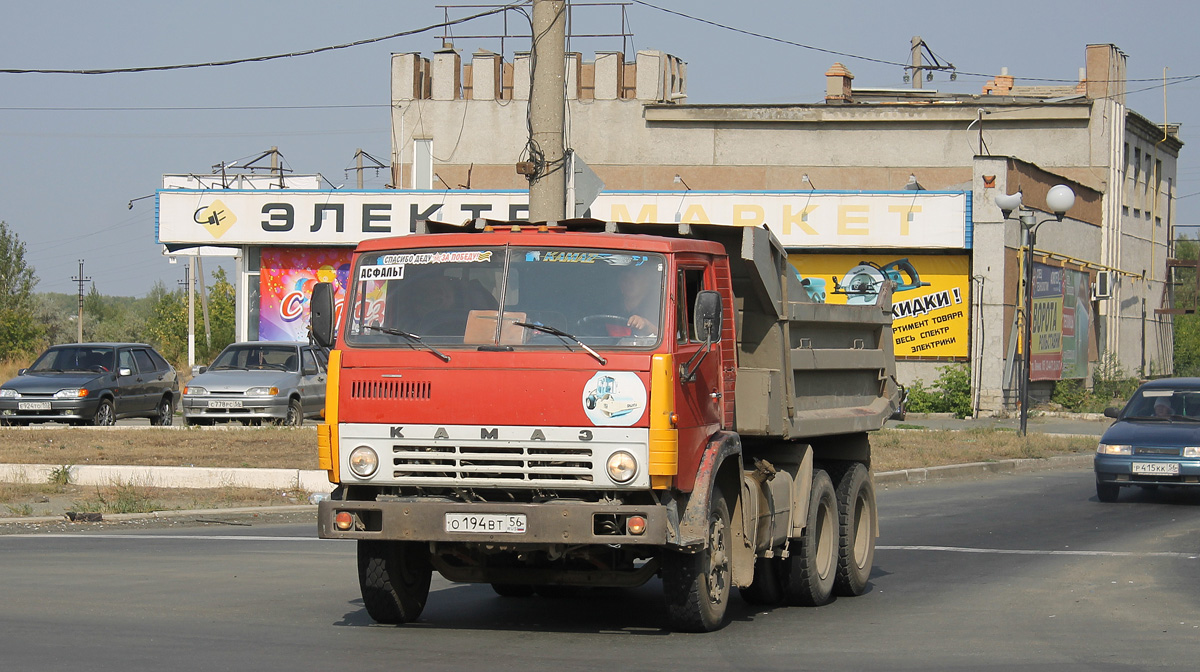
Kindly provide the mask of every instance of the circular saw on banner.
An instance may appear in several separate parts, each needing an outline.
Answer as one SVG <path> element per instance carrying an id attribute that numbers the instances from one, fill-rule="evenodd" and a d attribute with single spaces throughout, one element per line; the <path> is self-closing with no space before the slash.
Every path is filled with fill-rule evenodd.
<path id="1" fill-rule="evenodd" d="M 907 291 L 931 284 L 921 281 L 918 272 L 908 258 L 902 258 L 881 266 L 869 261 L 861 261 L 843 276 L 843 282 L 839 282 L 837 276 L 833 276 L 834 294 L 847 294 L 847 304 L 870 305 L 875 303 L 886 279 L 896 283 L 894 293 Z"/>

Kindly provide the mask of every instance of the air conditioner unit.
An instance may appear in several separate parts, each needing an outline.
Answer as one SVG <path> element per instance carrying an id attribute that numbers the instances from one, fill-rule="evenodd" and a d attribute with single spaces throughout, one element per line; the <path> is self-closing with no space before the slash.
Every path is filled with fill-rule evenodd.
<path id="1" fill-rule="evenodd" d="M 1112 279 L 1111 272 L 1107 270 L 1098 270 L 1095 275 L 1095 281 L 1092 287 L 1092 300 L 1099 300 L 1111 298 L 1112 294 Z"/>

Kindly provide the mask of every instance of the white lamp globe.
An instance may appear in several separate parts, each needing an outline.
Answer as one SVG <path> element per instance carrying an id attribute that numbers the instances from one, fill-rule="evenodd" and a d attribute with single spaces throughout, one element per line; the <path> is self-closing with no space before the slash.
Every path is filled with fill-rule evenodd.
<path id="1" fill-rule="evenodd" d="M 1046 198 L 1046 203 L 1049 209 L 1057 215 L 1062 215 L 1066 212 L 1074 205 L 1075 199 L 1075 195 L 1072 189 L 1065 185 L 1060 185 L 1053 186 L 1048 192 Z"/>

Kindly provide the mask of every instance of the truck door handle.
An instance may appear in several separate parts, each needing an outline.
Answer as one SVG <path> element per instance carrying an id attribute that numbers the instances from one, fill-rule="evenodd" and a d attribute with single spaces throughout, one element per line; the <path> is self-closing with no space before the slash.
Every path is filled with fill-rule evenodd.
<path id="1" fill-rule="evenodd" d="M 717 400 L 723 397 L 722 393 L 715 390 L 709 395 L 713 400 Z"/>

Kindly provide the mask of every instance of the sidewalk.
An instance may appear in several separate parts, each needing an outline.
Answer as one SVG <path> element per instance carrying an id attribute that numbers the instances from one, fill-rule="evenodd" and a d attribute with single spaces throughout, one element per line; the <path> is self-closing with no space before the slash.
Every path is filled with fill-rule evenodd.
<path id="1" fill-rule="evenodd" d="M 1114 421 L 1099 414 L 1088 414 L 1057 412 L 1037 413 L 1027 419 L 1027 428 L 1029 433 L 1093 436 L 1099 437 Z M 901 422 L 889 420 L 885 426 L 886 429 L 920 428 L 934 430 L 1006 429 L 1019 430 L 1019 417 L 1001 418 L 956 419 L 952 414 L 927 414 L 909 413 L 907 419 Z"/>

